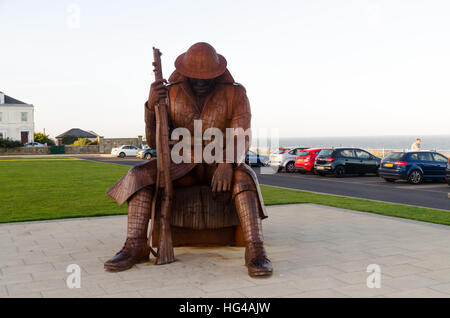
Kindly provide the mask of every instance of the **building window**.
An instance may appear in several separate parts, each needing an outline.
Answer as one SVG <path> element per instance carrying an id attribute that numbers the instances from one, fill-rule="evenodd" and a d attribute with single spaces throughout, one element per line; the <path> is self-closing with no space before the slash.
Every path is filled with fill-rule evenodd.
<path id="1" fill-rule="evenodd" d="M 21 112 L 21 121 L 24 122 L 28 121 L 28 119 L 27 112 Z"/>
<path id="2" fill-rule="evenodd" d="M 4 132 L 0 132 L 0 139 L 3 139 L 4 138 L 3 133 Z M 0 114 L 1 114 L 1 113 L 0 112 Z"/>

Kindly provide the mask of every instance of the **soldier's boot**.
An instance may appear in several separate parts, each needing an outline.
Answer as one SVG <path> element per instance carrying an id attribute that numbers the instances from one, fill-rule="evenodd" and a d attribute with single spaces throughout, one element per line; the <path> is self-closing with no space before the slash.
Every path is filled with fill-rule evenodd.
<path id="1" fill-rule="evenodd" d="M 256 191 L 251 190 L 241 192 L 235 195 L 235 202 L 241 225 L 243 232 L 244 239 L 246 247 L 245 252 L 245 263 L 248 268 L 248 272 L 251 277 L 271 276 L 273 269 L 271 263 L 266 254 L 263 242 L 262 227 L 261 220 L 259 216 L 259 204 Z"/>
<path id="2" fill-rule="evenodd" d="M 145 262 L 149 260 L 150 249 L 147 243 L 147 230 L 151 212 L 152 190 L 149 186 L 140 190 L 135 194 L 131 198 L 128 202 L 128 215 L 127 238 L 123 247 L 116 255 L 106 262 L 104 264 L 104 268 L 111 271 L 121 271 L 129 269 L 135 264 Z"/>

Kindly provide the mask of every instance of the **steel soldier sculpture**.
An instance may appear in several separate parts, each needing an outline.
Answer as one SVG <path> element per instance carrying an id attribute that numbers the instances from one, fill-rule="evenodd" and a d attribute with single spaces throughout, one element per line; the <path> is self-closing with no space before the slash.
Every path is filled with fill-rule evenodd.
<path id="1" fill-rule="evenodd" d="M 153 148 L 157 145 L 158 109 L 162 100 L 167 102 L 167 113 L 169 129 L 186 128 L 194 135 L 194 120 L 202 120 L 202 133 L 209 128 L 219 128 L 225 137 L 227 128 L 236 128 L 249 129 L 251 124 L 251 113 L 249 103 L 244 86 L 236 83 L 227 68 L 227 60 L 209 44 L 201 42 L 191 46 L 186 53 L 181 54 L 175 61 L 175 71 L 169 78 L 168 82 L 162 79 L 157 80 L 151 85 L 149 98 L 145 105 L 146 138 L 149 145 Z M 237 150 L 231 162 L 228 158 L 220 162 L 209 163 L 199 162 L 165 163 L 171 171 L 166 171 L 175 189 L 193 187 L 200 184 L 209 184 L 213 194 L 230 192 L 243 233 L 245 246 L 245 262 L 250 276 L 267 276 L 272 274 L 272 266 L 266 254 L 263 242 L 261 220 L 267 217 L 256 175 L 248 165 L 239 162 Z M 147 242 L 148 224 L 152 214 L 152 200 L 158 192 L 155 190 L 162 157 L 158 152 L 158 159 L 153 159 L 141 165 L 134 167 L 112 187 L 106 193 L 120 204 L 128 201 L 128 219 L 127 238 L 123 248 L 112 258 L 104 264 L 105 269 L 115 271 L 127 270 L 137 263 L 148 261 L 151 249 Z M 155 264 L 164 264 L 173 261 L 171 257 L 161 259 L 160 255 Z M 245 154 L 249 148 L 249 140 L 245 139 Z M 173 201 L 178 199 L 174 194 Z M 223 152 L 225 158 L 225 148 Z"/>

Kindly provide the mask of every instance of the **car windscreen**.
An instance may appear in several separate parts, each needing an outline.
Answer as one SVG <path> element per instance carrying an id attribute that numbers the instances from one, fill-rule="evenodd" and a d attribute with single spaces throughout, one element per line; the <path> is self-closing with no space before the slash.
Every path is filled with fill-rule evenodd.
<path id="1" fill-rule="evenodd" d="M 279 150 L 274 152 L 273 154 L 281 154 L 285 152 L 286 152 L 287 149 L 279 149 Z"/>
<path id="2" fill-rule="evenodd" d="M 297 156 L 303 157 L 308 155 L 311 153 L 304 151 L 300 151 L 302 152 L 299 152 L 298 151 Z"/>
<path id="3" fill-rule="evenodd" d="M 432 153 L 432 154 L 434 161 L 445 163 L 449 162 L 450 159 L 441 154 L 437 153 Z"/>
<path id="4" fill-rule="evenodd" d="M 323 151 L 322 149 L 318 155 L 319 156 L 324 157 L 328 157 L 332 156 L 332 155 L 334 151 L 333 149 L 323 149 Z"/>
<path id="5" fill-rule="evenodd" d="M 304 151 L 304 149 L 298 148 L 296 149 L 294 149 L 290 151 L 289 152 L 290 155 L 295 155 L 297 156 Z"/>
<path id="6" fill-rule="evenodd" d="M 390 160 L 399 160 L 403 159 L 404 155 L 404 153 L 402 152 L 391 152 L 393 153 L 389 153 L 385 158 L 385 159 Z"/>

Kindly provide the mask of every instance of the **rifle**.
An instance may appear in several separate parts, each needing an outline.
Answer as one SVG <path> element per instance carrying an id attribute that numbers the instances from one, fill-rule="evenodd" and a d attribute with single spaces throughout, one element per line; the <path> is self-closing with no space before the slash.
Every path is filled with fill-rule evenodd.
<path id="1" fill-rule="evenodd" d="M 162 198 L 160 218 L 159 241 L 158 250 L 156 254 L 156 265 L 160 265 L 170 263 L 175 261 L 174 256 L 173 246 L 170 223 L 170 219 L 173 194 L 173 186 L 170 173 L 170 166 L 171 162 L 169 142 L 168 107 L 167 98 L 160 98 L 155 106 L 156 128 L 156 148 L 158 156 L 157 163 L 157 170 L 156 181 L 152 203 L 150 235 L 148 241 L 151 249 L 151 241 L 155 216 L 156 204 L 162 180 L 163 182 Z M 156 82 L 163 79 L 162 71 L 161 58 L 162 54 L 159 49 L 153 47 L 153 53 L 154 61 L 153 63 Z"/>

